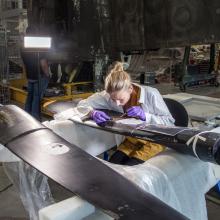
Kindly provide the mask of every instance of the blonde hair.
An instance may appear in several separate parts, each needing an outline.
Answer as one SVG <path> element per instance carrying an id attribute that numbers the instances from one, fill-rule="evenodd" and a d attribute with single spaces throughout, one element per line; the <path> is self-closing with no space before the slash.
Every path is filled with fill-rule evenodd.
<path id="1" fill-rule="evenodd" d="M 131 79 L 129 74 L 123 70 L 123 63 L 116 61 L 118 62 L 113 63 L 113 65 L 111 65 L 107 76 L 105 80 L 105 88 L 106 92 L 111 93 L 117 91 L 119 91 L 129 89 L 129 88 L 131 85 Z"/>

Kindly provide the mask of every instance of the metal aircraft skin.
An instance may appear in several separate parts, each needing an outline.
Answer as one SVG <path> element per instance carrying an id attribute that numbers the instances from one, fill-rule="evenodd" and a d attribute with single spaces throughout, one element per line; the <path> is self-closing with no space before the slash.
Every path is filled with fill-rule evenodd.
<path id="1" fill-rule="evenodd" d="M 188 46 L 192 44 L 204 44 L 220 42 L 220 0 L 201 1 L 193 0 L 184 0 L 180 1 L 176 0 L 110 0 L 68 0 L 64 1 L 54 0 L 42 0 L 38 1 L 28 1 L 28 15 L 29 25 L 36 29 L 36 34 L 40 35 L 44 34 L 49 35 L 53 38 L 53 48 L 51 51 L 51 58 L 66 62 L 69 60 L 89 60 L 107 53 L 113 59 L 119 58 L 119 52 L 130 53 L 141 53 L 145 50 L 154 50 L 160 48 L 164 48 Z"/>

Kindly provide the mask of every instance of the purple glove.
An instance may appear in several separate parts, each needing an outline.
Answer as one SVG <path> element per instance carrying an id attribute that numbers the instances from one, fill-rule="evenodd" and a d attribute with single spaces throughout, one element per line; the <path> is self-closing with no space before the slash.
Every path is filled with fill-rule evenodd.
<path id="1" fill-rule="evenodd" d="M 94 110 L 91 114 L 91 118 L 99 125 L 100 125 L 104 123 L 109 120 L 110 120 L 110 117 L 104 112 L 96 110 Z"/>
<path id="2" fill-rule="evenodd" d="M 126 113 L 127 111 L 127 116 L 136 118 L 140 119 L 144 121 L 146 120 L 146 116 L 144 110 L 139 106 L 132 106 L 134 107 L 129 107 L 131 108 L 127 109 Z"/>

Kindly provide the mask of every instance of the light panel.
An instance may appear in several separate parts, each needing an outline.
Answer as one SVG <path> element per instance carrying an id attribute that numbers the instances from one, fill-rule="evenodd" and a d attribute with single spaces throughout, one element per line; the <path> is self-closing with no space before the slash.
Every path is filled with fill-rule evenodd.
<path id="1" fill-rule="evenodd" d="M 46 48 L 44 49 L 48 48 L 51 48 L 51 37 L 24 37 L 24 47 L 27 48 L 43 48 L 41 49 Z"/>

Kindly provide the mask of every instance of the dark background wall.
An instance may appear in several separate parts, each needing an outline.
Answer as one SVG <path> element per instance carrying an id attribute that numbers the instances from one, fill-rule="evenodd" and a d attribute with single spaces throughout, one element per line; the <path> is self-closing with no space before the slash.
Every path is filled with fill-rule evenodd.
<path id="1" fill-rule="evenodd" d="M 69 59 L 73 57 L 76 59 L 93 59 L 94 55 L 98 53 L 107 53 L 115 57 L 118 51 L 123 51 L 127 52 L 139 50 L 139 51 L 166 47 L 187 46 L 185 45 L 220 42 L 220 0 L 214 0 L 153 0 L 74 0 L 76 1 L 68 0 L 63 1 L 57 0 L 41 0 L 35 1 L 29 1 L 28 12 L 29 24 L 34 26 L 38 29 L 38 33 L 52 36 L 54 44 L 54 53 L 60 51 L 56 56 L 60 56 L 59 59 Z"/>

